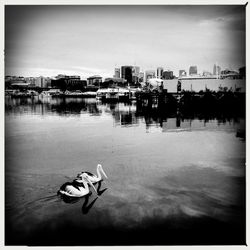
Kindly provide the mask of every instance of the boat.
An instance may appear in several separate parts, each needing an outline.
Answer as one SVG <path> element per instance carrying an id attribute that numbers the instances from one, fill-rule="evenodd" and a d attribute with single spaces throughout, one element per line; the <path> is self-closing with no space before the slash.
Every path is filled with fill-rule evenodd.
<path id="1" fill-rule="evenodd" d="M 84 98 L 85 97 L 94 98 L 97 96 L 97 93 L 94 91 L 87 91 L 82 94 Z"/>
<path id="2" fill-rule="evenodd" d="M 114 88 L 109 88 L 106 94 L 106 98 L 105 96 L 106 101 L 118 101 L 119 99 L 119 93 L 118 89 Z"/>

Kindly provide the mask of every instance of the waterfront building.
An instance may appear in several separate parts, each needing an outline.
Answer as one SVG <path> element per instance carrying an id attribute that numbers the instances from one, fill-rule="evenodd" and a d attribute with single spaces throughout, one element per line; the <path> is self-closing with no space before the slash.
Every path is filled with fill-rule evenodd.
<path id="1" fill-rule="evenodd" d="M 51 86 L 51 79 L 49 77 L 45 77 L 42 76 L 35 78 L 35 86 L 38 87 L 43 88 L 47 88 Z"/>
<path id="2" fill-rule="evenodd" d="M 102 82 L 102 77 L 98 75 L 93 75 L 95 76 L 92 76 L 88 78 L 87 79 L 87 84 L 89 85 L 100 86 Z"/>
<path id="3" fill-rule="evenodd" d="M 121 78 L 125 79 L 125 81 L 126 79 L 128 83 L 132 83 L 132 76 L 133 70 L 133 66 L 122 66 L 121 69 Z"/>
<path id="4" fill-rule="evenodd" d="M 34 87 L 36 86 L 36 77 L 25 77 L 25 82 L 29 83 L 29 86 Z"/>
<path id="5" fill-rule="evenodd" d="M 22 86 L 26 87 L 29 86 L 29 83 L 27 83 L 24 77 L 20 76 L 5 76 L 5 86 L 6 88 L 18 86 Z"/>
<path id="6" fill-rule="evenodd" d="M 164 71 L 163 67 L 157 67 L 157 78 L 162 79 L 163 71 Z"/>
<path id="7" fill-rule="evenodd" d="M 190 66 L 189 71 L 189 75 L 197 75 L 198 70 L 197 72 L 197 66 Z"/>
<path id="8" fill-rule="evenodd" d="M 87 81 L 83 80 L 80 80 L 80 76 L 72 75 L 74 76 L 61 75 L 57 75 L 59 76 L 55 77 L 55 80 L 51 80 L 51 87 L 58 88 L 62 90 L 83 90 L 87 85 Z"/>
<path id="9" fill-rule="evenodd" d="M 145 73 L 145 82 L 146 82 L 150 79 L 155 78 L 155 71 L 153 70 L 146 70 Z"/>
<path id="10" fill-rule="evenodd" d="M 44 86 L 44 77 L 42 76 L 40 76 L 36 78 L 35 81 L 35 86 L 38 87 L 43 88 Z"/>
<path id="11" fill-rule="evenodd" d="M 186 76 L 187 74 L 185 70 L 179 70 L 179 77 Z"/>
<path id="12" fill-rule="evenodd" d="M 163 71 L 162 78 L 162 79 L 166 80 L 173 79 L 174 78 L 173 73 L 173 71 L 167 70 L 168 71 Z"/>
<path id="13" fill-rule="evenodd" d="M 121 72 L 120 68 L 115 68 L 114 74 L 114 78 L 120 78 L 121 76 Z"/>
<path id="14" fill-rule="evenodd" d="M 124 78 L 120 78 L 112 77 L 114 78 L 109 77 L 111 78 L 105 78 L 101 85 L 103 88 L 114 87 L 112 86 L 118 87 L 116 86 L 123 87 L 127 86 L 127 80 L 125 80 Z"/>

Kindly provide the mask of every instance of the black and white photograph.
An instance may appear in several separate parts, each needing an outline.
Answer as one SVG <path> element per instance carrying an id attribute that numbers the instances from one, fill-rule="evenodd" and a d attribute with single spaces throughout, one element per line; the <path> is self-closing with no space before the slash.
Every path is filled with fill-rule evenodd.
<path id="1" fill-rule="evenodd" d="M 247 2 L 224 4 L 190 4 L 185 4 L 25 4 L 3 4 L 4 22 L 4 77 L 3 81 L 4 127 L 4 246 L 58 247 L 121 246 L 247 246 L 246 227 L 246 107 L 246 20 Z"/>

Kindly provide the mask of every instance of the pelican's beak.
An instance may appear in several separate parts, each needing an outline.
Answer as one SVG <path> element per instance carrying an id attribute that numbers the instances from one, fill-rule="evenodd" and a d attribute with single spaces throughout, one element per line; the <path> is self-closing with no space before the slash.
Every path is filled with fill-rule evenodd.
<path id="1" fill-rule="evenodd" d="M 95 187 L 91 181 L 87 178 L 86 179 L 87 181 L 95 191 L 97 194 L 97 191 Z"/>
<path id="2" fill-rule="evenodd" d="M 106 178 L 107 180 L 108 178 L 101 165 L 101 170 L 103 174 Z"/>

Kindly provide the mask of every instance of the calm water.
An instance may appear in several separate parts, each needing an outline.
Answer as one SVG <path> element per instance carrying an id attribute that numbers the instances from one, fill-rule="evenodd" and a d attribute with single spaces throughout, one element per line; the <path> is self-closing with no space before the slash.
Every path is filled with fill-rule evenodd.
<path id="1" fill-rule="evenodd" d="M 189 117 L 165 108 L 145 107 L 134 104 L 106 104 L 98 102 L 94 99 L 14 99 L 6 98 L 5 103 L 5 163 L 5 236 L 7 245 L 132 245 L 231 244 L 245 244 L 245 140 L 239 136 L 245 126 L 245 118 L 206 115 L 200 114 Z M 82 198 L 70 203 L 63 200 L 56 192 L 63 183 L 74 179 L 77 173 L 84 170 L 95 172 L 97 163 L 101 163 L 108 177 L 101 185 L 102 194 L 98 196 L 94 192 L 87 198 Z"/>

